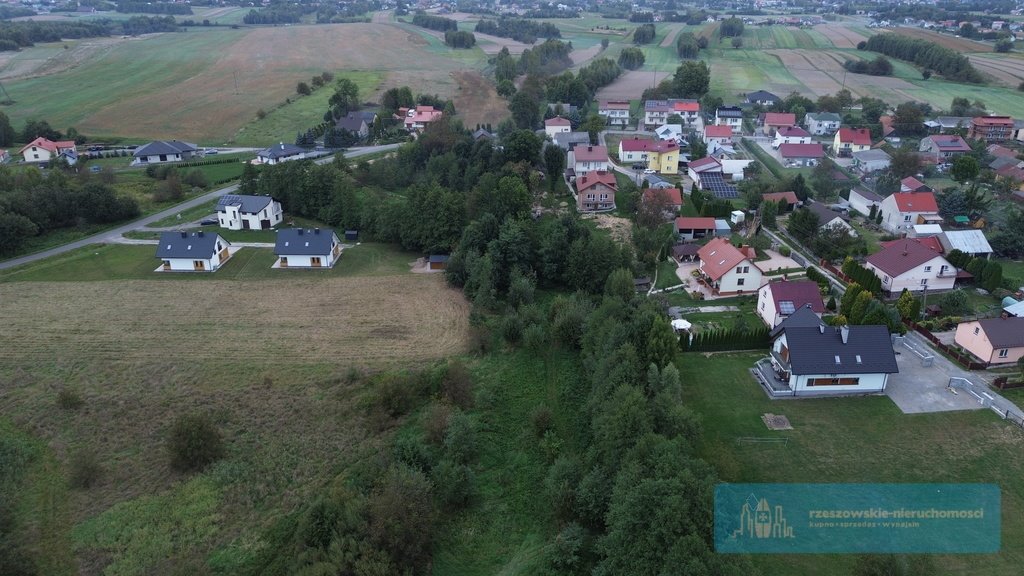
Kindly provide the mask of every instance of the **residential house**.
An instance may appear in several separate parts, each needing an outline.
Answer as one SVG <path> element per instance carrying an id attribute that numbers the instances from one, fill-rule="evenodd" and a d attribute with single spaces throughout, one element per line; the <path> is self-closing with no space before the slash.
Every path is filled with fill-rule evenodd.
<path id="1" fill-rule="evenodd" d="M 824 150 L 822 145 L 818 143 L 809 143 L 803 144 L 787 143 L 780 145 L 778 151 L 784 162 L 787 167 L 803 166 L 805 167 L 816 166 L 824 156 Z"/>
<path id="2" fill-rule="evenodd" d="M 715 227 L 715 219 L 711 217 L 678 217 L 675 221 L 676 230 L 681 239 L 688 241 L 700 239 L 714 235 Z"/>
<path id="3" fill-rule="evenodd" d="M 341 243 L 335 231 L 329 228 L 321 229 L 286 228 L 278 231 L 274 251 L 278 259 L 272 267 L 279 268 L 332 268 L 343 251 Z"/>
<path id="4" fill-rule="evenodd" d="M 694 182 L 696 188 L 708 191 L 718 198 L 731 199 L 739 197 L 739 192 L 735 185 L 725 180 L 724 164 L 711 157 L 707 157 L 688 164 L 688 175 Z"/>
<path id="5" fill-rule="evenodd" d="M 960 323 L 957 327 L 954 339 L 955 343 L 968 351 L 983 362 L 994 364 L 1015 364 L 1024 354 L 1024 318 L 1018 317 L 1000 317 Z"/>
<path id="6" fill-rule="evenodd" d="M 402 116 L 403 124 L 404 128 L 410 132 L 422 131 L 429 123 L 439 120 L 443 117 L 443 111 L 437 110 L 431 106 L 417 106 L 411 109 L 401 108 L 399 112 L 404 112 Z"/>
<path id="7" fill-rule="evenodd" d="M 759 105 L 766 107 L 770 107 L 776 105 L 783 100 L 776 95 L 762 89 L 746 94 L 745 103 Z"/>
<path id="8" fill-rule="evenodd" d="M 282 142 L 276 145 L 257 152 L 257 158 L 251 162 L 254 164 L 261 164 L 274 165 L 282 162 L 301 159 L 306 157 L 307 150 L 299 146 Z"/>
<path id="9" fill-rule="evenodd" d="M 689 162 L 687 169 L 687 175 L 695 184 L 699 189 L 702 175 L 710 173 L 715 173 L 722 174 L 722 163 L 713 157 L 707 157 Z"/>
<path id="10" fill-rule="evenodd" d="M 841 229 L 850 236 L 857 236 L 857 233 L 849 223 L 849 216 L 832 210 L 826 205 L 819 202 L 809 201 L 803 206 L 818 217 L 819 229 L 826 231 Z"/>
<path id="11" fill-rule="evenodd" d="M 869 150 L 872 145 L 870 133 L 868 129 L 864 128 L 840 128 L 836 133 L 833 142 L 833 154 L 839 157 L 851 157 L 853 153 L 863 151 Z"/>
<path id="12" fill-rule="evenodd" d="M 906 177 L 901 180 L 900 185 L 900 192 L 906 193 L 913 192 L 933 192 L 933 189 L 926 185 L 915 177 Z"/>
<path id="13" fill-rule="evenodd" d="M 793 127 L 796 123 L 796 115 L 793 113 L 779 113 L 769 112 L 764 114 L 762 126 L 762 131 L 765 136 L 774 136 L 777 131 L 782 128 Z"/>
<path id="14" fill-rule="evenodd" d="M 683 119 L 684 124 L 691 126 L 700 123 L 700 105 L 698 100 L 686 99 L 669 99 L 667 100 L 648 100 L 644 102 L 644 113 L 643 124 L 645 129 L 650 130 L 667 123 L 668 117 L 677 114 Z"/>
<path id="15" fill-rule="evenodd" d="M 729 126 L 735 134 L 740 134 L 742 131 L 743 113 L 741 108 L 737 107 L 731 107 L 723 106 L 716 109 L 715 122 L 716 125 L 720 125 Z"/>
<path id="16" fill-rule="evenodd" d="M 604 171 L 590 171 L 576 179 L 575 183 L 577 190 L 577 209 L 582 212 L 606 211 L 615 209 L 615 196 L 617 189 L 617 182 L 614 172 Z"/>
<path id="17" fill-rule="evenodd" d="M 987 154 L 992 156 L 995 158 L 1003 158 L 1016 159 L 1018 153 L 1014 150 L 998 144 L 991 144 L 986 147 Z"/>
<path id="18" fill-rule="evenodd" d="M 703 140 L 710 150 L 712 146 L 718 146 L 731 145 L 733 134 L 731 126 L 708 125 L 704 127 L 704 133 Z"/>
<path id="19" fill-rule="evenodd" d="M 336 127 L 347 131 L 357 136 L 362 140 L 368 137 L 372 126 L 377 115 L 372 112 L 365 112 L 353 111 L 337 121 Z"/>
<path id="20" fill-rule="evenodd" d="M 573 172 L 576 177 L 582 176 L 591 171 L 607 171 L 609 167 L 607 148 L 603 146 L 584 146 L 580 145 L 575 147 L 569 152 L 570 160 L 569 164 L 572 168 Z"/>
<path id="21" fill-rule="evenodd" d="M 30 163 L 43 163 L 48 162 L 59 157 L 73 157 L 77 160 L 75 141 L 52 141 L 43 137 L 38 137 L 20 149 L 17 153 L 22 156 L 25 162 Z"/>
<path id="22" fill-rule="evenodd" d="M 588 132 L 569 132 L 567 133 L 557 133 L 553 139 L 555 144 L 560 148 L 567 151 L 571 150 L 577 146 L 590 144 L 590 138 Z"/>
<path id="23" fill-rule="evenodd" d="M 794 191 L 785 191 L 787 192 L 766 193 L 762 194 L 762 202 L 772 201 L 780 205 L 779 213 L 792 212 L 796 206 L 800 203 L 799 199 Z M 782 203 L 786 203 L 783 208 Z"/>
<path id="24" fill-rule="evenodd" d="M 642 163 L 646 164 L 648 159 L 648 150 L 653 141 L 646 139 L 641 139 L 637 136 L 630 138 L 624 138 L 620 140 L 618 152 L 619 162 L 624 164 L 635 163 Z"/>
<path id="25" fill-rule="evenodd" d="M 673 188 L 673 183 L 655 174 L 645 174 L 644 179 L 648 188 L 662 189 Z"/>
<path id="26" fill-rule="evenodd" d="M 648 148 L 648 168 L 656 171 L 661 174 L 677 174 L 679 170 L 680 152 L 679 144 L 672 140 L 659 140 L 650 144 Z"/>
<path id="27" fill-rule="evenodd" d="M 949 134 L 968 130 L 971 125 L 972 117 L 949 117 L 941 116 L 931 120 L 925 121 L 924 123 L 929 132 L 940 134 Z"/>
<path id="28" fill-rule="evenodd" d="M 665 208 L 675 214 L 682 208 L 683 200 L 681 191 L 677 188 L 647 188 L 642 191 L 641 199 L 644 204 L 655 201 L 664 203 Z"/>
<path id="29" fill-rule="evenodd" d="M 182 232 L 165 232 L 161 233 L 156 255 L 162 262 L 159 271 L 190 272 L 214 272 L 231 257 L 230 243 L 222 238 L 219 234 L 203 232 Z"/>
<path id="30" fill-rule="evenodd" d="M 753 264 L 757 254 L 754 249 L 748 246 L 738 248 L 732 245 L 727 237 L 712 239 L 697 252 L 700 262 L 698 269 L 704 284 L 708 285 L 716 295 L 738 294 L 758 290 L 763 283 L 762 272 Z"/>
<path id="31" fill-rule="evenodd" d="M 598 113 L 605 118 L 607 127 L 623 129 L 628 126 L 630 118 L 630 102 L 627 100 L 602 100 L 599 104 Z"/>
<path id="32" fill-rule="evenodd" d="M 476 142 L 487 140 L 487 141 L 491 141 L 496 139 L 496 134 L 493 133 L 485 128 L 480 127 L 476 129 L 472 134 L 472 139 Z M 586 136 L 589 138 L 589 135 Z M 557 137 L 556 140 L 557 143 Z"/>
<path id="33" fill-rule="evenodd" d="M 571 122 L 567 119 L 558 116 L 545 120 L 545 135 L 553 140 L 556 134 L 571 132 Z"/>
<path id="34" fill-rule="evenodd" d="M 901 138 L 898 133 L 894 125 L 895 118 L 890 115 L 883 115 L 879 117 L 879 123 L 881 126 L 881 134 L 883 139 L 891 144 L 898 146 L 901 142 Z"/>
<path id="35" fill-rule="evenodd" d="M 804 120 L 805 125 L 810 133 L 817 136 L 825 136 L 832 135 L 840 128 L 842 120 L 839 114 L 828 112 L 823 112 L 819 113 L 807 113 Z"/>
<path id="36" fill-rule="evenodd" d="M 938 162 L 946 161 L 960 155 L 971 152 L 971 148 L 961 136 L 957 135 L 931 135 L 922 139 L 919 146 L 919 152 Z"/>
<path id="37" fill-rule="evenodd" d="M 938 208 L 934 195 L 930 192 L 917 192 L 907 193 L 899 192 L 886 197 L 882 202 L 879 209 L 882 215 L 881 225 L 888 231 L 894 233 L 906 233 L 914 224 L 935 223 L 936 218 L 940 224 L 942 220 L 938 215 Z"/>
<path id="38" fill-rule="evenodd" d="M 1012 117 L 1006 116 L 985 116 L 972 118 L 968 134 L 968 138 L 975 139 L 980 139 L 990 143 L 995 142 L 1002 142 L 1012 138 L 1014 130 L 1014 122 Z"/>
<path id="39" fill-rule="evenodd" d="M 904 238 L 893 242 L 884 247 L 878 252 L 867 257 L 865 267 L 881 279 L 882 288 L 891 294 L 898 294 L 904 289 L 915 292 L 953 289 L 958 270 L 936 251 L 913 239 Z"/>
<path id="40" fill-rule="evenodd" d="M 283 218 L 282 204 L 269 196 L 241 195 L 227 194 L 219 198 L 216 209 L 219 226 L 231 230 L 259 230 L 272 228 L 280 224 Z"/>
<path id="41" fill-rule="evenodd" d="M 819 317 L 826 311 L 819 286 L 816 282 L 807 280 L 795 281 L 782 281 L 766 283 L 759 291 L 757 306 L 757 314 L 766 323 L 769 328 L 774 328 L 791 315 L 801 308 L 809 307 L 814 314 Z"/>
<path id="42" fill-rule="evenodd" d="M 802 128 L 795 126 L 786 126 L 778 128 L 775 132 L 775 137 L 772 143 L 772 147 L 777 149 L 784 144 L 812 144 L 812 139 L 811 134 Z"/>
<path id="43" fill-rule="evenodd" d="M 669 116 L 675 114 L 681 116 L 684 122 L 688 126 L 692 126 L 700 123 L 700 116 L 701 108 L 698 100 L 688 99 L 676 99 L 671 101 L 672 108 L 672 112 Z"/>
<path id="44" fill-rule="evenodd" d="M 983 231 L 974 229 L 968 230 L 956 230 L 944 231 L 937 235 L 942 247 L 944 253 L 948 253 L 953 250 L 958 250 L 973 257 L 990 258 L 993 252 L 993 249 L 987 240 Z"/>
<path id="45" fill-rule="evenodd" d="M 879 171 L 888 169 L 891 164 L 891 156 L 881 149 L 868 149 L 852 153 L 853 163 L 853 167 L 862 174 L 869 174 Z"/>
<path id="46" fill-rule="evenodd" d="M 825 326 L 809 307 L 799 309 L 770 332 L 772 343 L 769 362 L 759 363 L 757 372 L 771 395 L 785 396 L 821 396 L 879 394 L 885 392 L 889 375 L 899 371 L 887 326 L 881 325 L 860 325 L 836 327 Z"/>
<path id="47" fill-rule="evenodd" d="M 683 133 L 683 124 L 664 124 L 654 130 L 656 137 L 661 140 L 671 140 L 676 142 L 679 144 L 683 144 L 686 140 Z"/>
<path id="48" fill-rule="evenodd" d="M 861 187 L 857 187 L 850 190 L 848 202 L 849 200 L 850 209 L 859 213 L 866 217 L 872 215 L 872 206 L 875 210 L 875 215 L 883 200 L 880 195 Z"/>
<path id="49" fill-rule="evenodd" d="M 170 141 L 154 141 L 134 149 L 131 165 L 146 165 L 159 163 L 183 161 L 192 159 L 197 153 L 197 145 L 189 143 L 174 140 Z"/>

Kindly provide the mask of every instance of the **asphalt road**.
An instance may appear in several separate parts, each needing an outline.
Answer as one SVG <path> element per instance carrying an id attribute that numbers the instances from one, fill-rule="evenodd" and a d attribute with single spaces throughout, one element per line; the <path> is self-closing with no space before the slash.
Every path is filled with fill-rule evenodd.
<path id="1" fill-rule="evenodd" d="M 188 209 L 211 201 L 223 195 L 235 192 L 239 186 L 233 185 L 204 194 L 170 208 L 134 221 L 73 242 L 32 254 L 0 262 L 0 269 L 6 269 L 54 256 L 94 244 L 108 243 L 128 232 L 144 228 L 149 224 L 177 214 Z M 349 158 L 354 158 L 378 152 L 392 150 L 398 148 L 401 144 L 390 144 L 349 150 L 344 154 Z M 332 161 L 333 155 L 315 161 L 319 164 L 323 164 Z"/>

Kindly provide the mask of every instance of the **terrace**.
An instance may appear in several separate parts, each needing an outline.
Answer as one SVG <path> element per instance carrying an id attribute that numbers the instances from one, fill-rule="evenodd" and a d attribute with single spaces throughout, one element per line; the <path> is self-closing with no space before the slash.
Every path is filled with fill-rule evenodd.
<path id="1" fill-rule="evenodd" d="M 795 395 L 795 391 L 790 388 L 788 381 L 781 378 L 780 376 L 785 375 L 784 371 L 776 367 L 771 358 L 764 358 L 757 361 L 751 371 L 751 372 L 771 398 L 793 396 Z"/>

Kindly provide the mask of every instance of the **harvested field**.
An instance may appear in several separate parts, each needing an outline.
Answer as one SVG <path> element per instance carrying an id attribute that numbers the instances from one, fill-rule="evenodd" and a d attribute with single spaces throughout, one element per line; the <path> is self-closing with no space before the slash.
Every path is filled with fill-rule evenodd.
<path id="1" fill-rule="evenodd" d="M 5 81 L 56 74 L 73 68 L 92 58 L 102 58 L 104 54 L 118 44 L 129 42 L 137 43 L 155 35 L 146 35 L 140 37 L 125 39 L 119 37 L 97 38 L 37 45 L 23 50 L 0 52 L 0 80 Z"/>
<path id="2" fill-rule="evenodd" d="M 596 44 L 588 48 L 581 50 L 574 49 L 570 54 L 570 59 L 571 57 L 574 66 L 580 66 L 587 63 L 598 55 L 602 50 L 601 44 Z"/>
<path id="3" fill-rule="evenodd" d="M 705 25 L 697 34 L 698 37 L 704 37 L 710 40 L 715 40 L 717 36 L 719 27 L 720 27 L 720 22 L 713 22 Z"/>
<path id="4" fill-rule="evenodd" d="M 769 53 L 776 55 L 791 74 L 817 96 L 833 94 L 843 88 L 844 71 L 841 64 L 849 57 L 845 54 L 825 51 L 805 50 L 796 50 L 770 50 Z M 891 90 L 915 89 L 914 85 L 901 78 L 847 74 L 845 86 L 857 96 L 878 96 L 878 89 Z"/>
<path id="5" fill-rule="evenodd" d="M 998 83 L 1015 89 L 1024 79 L 1024 60 L 1003 55 L 969 54 L 968 59 L 981 72 L 991 77 Z"/>
<path id="6" fill-rule="evenodd" d="M 971 40 L 964 38 L 959 38 L 949 34 L 935 32 L 919 28 L 901 27 L 892 29 L 883 29 L 879 32 L 891 32 L 904 36 L 928 40 L 942 46 L 961 53 L 978 52 L 992 52 L 992 46 L 984 43 Z"/>
<path id="7" fill-rule="evenodd" d="M 814 30 L 822 34 L 837 48 L 845 49 L 846 48 L 855 48 L 859 42 L 868 39 L 857 32 L 840 25 L 830 24 L 822 24 L 814 27 Z"/>
<path id="8" fill-rule="evenodd" d="M 238 282 L 144 281 L 77 283 L 11 283 L 0 286 L 5 329 L 0 337 L 0 364 L 46 362 L 65 357 L 115 362 L 147 362 L 183 358 L 193 361 L 214 361 L 220 358 L 275 358 L 275 363 L 286 365 L 321 362 L 343 365 L 380 365 L 432 359 L 465 351 L 468 306 L 459 292 L 447 287 L 440 276 L 405 275 L 401 276 L 276 280 L 259 283 L 259 298 L 247 298 L 244 314 L 237 314 Z"/>
<path id="9" fill-rule="evenodd" d="M 463 121 L 463 125 L 471 130 L 478 124 L 491 124 L 493 128 L 510 115 L 507 102 L 497 94 L 493 85 L 478 72 L 462 70 L 451 73 L 458 87 L 454 100 L 454 104 L 458 115 Z"/>
<path id="10" fill-rule="evenodd" d="M 654 71 L 634 70 L 624 72 L 611 84 L 600 89 L 597 94 L 597 99 L 607 99 L 630 100 L 639 98 L 644 89 L 654 86 L 662 80 L 671 76 L 671 72 L 663 71 Z"/>
<path id="11" fill-rule="evenodd" d="M 682 25 L 677 25 L 669 28 L 669 29 L 664 38 L 660 43 L 659 46 L 663 48 L 674 48 L 675 44 L 676 38 L 683 27 Z"/>
<path id="12" fill-rule="evenodd" d="M 505 38 L 474 32 L 479 47 L 488 55 L 495 55 L 499 53 L 503 47 L 507 47 L 510 53 L 514 55 L 519 55 L 528 48 L 530 48 L 534 45 L 520 42 L 509 38 Z"/>

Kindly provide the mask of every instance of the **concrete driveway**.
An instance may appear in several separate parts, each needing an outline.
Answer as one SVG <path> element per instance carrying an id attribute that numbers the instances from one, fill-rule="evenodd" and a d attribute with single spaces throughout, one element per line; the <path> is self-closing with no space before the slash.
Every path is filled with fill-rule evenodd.
<path id="1" fill-rule="evenodd" d="M 957 394 L 946 388 L 951 377 L 965 378 L 975 383 L 983 386 L 986 381 L 981 374 L 964 370 L 928 347 L 920 336 L 909 331 L 905 339 L 916 350 L 934 356 L 932 367 L 924 367 L 921 357 L 905 345 L 899 344 L 895 347 L 897 362 L 900 372 L 890 375 L 885 394 L 905 413 L 922 413 L 963 410 L 974 410 L 984 408 L 971 395 L 961 391 Z"/>
<path id="2" fill-rule="evenodd" d="M 771 271 L 798 268 L 802 268 L 799 264 L 791 258 L 783 255 L 773 250 L 763 250 L 769 259 L 761 261 L 757 261 L 754 263 L 757 268 L 763 272 L 767 273 Z"/>

